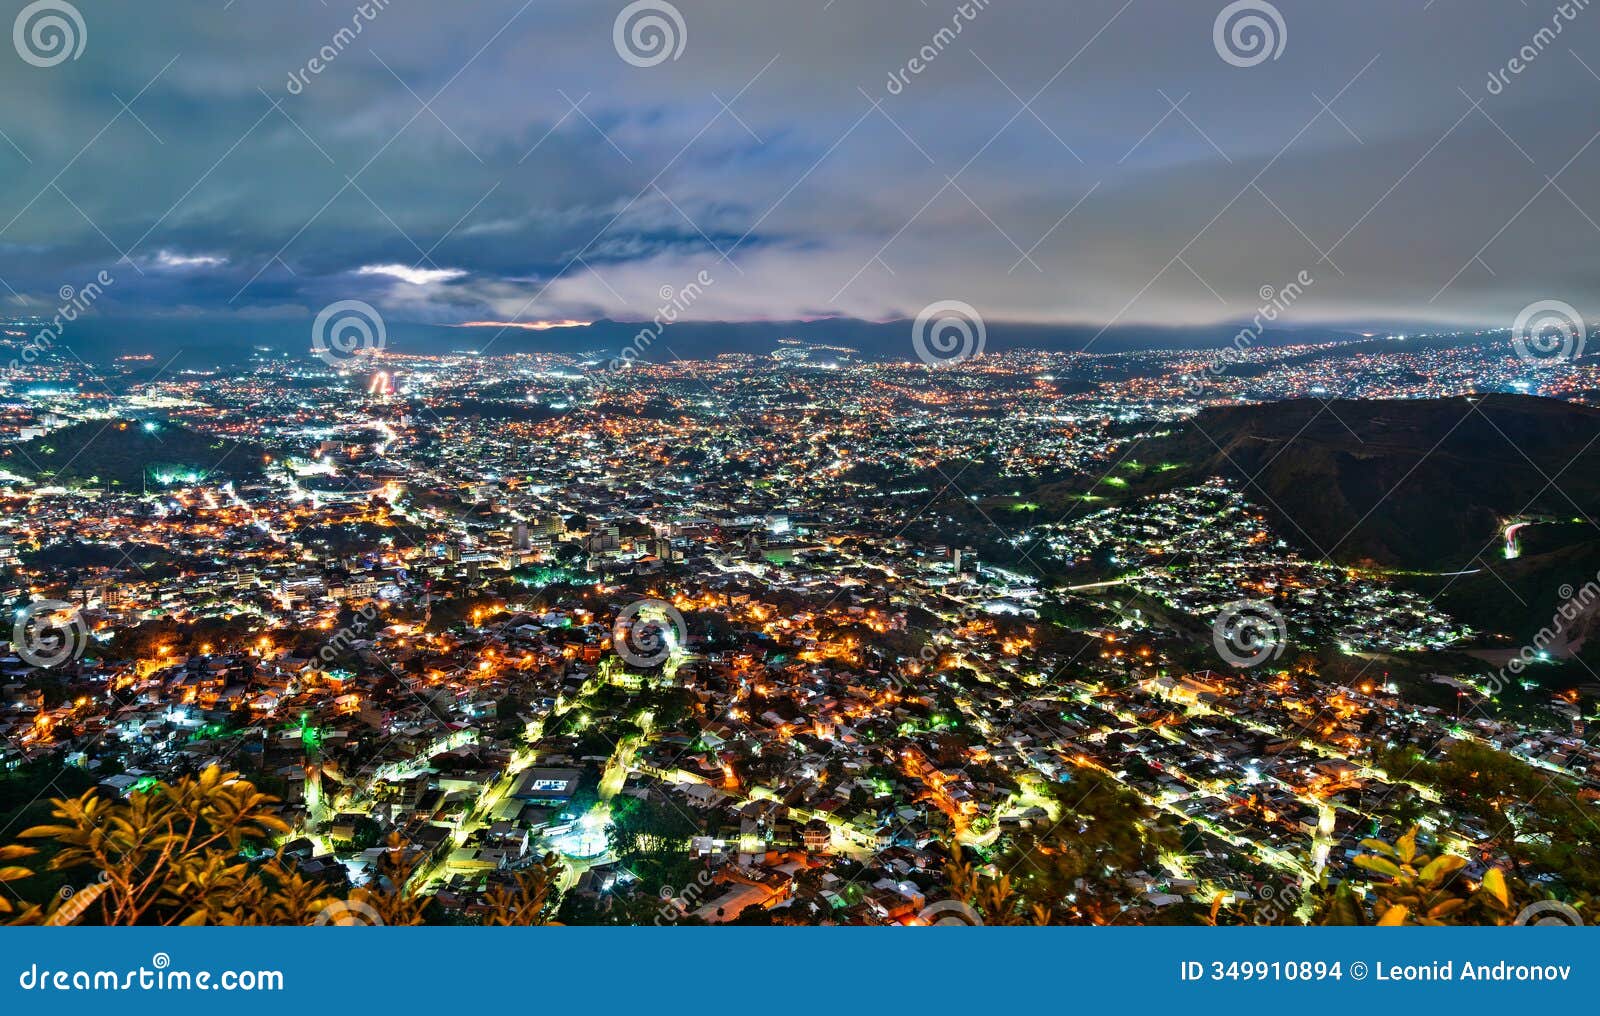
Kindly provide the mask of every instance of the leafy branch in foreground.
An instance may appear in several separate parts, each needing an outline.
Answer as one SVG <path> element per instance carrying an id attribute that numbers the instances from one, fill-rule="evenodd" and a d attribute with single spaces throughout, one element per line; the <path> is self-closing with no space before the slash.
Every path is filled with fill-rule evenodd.
<path id="1" fill-rule="evenodd" d="M 394 834 L 378 863 L 378 876 L 371 885 L 353 888 L 343 900 L 323 882 L 303 875 L 279 855 L 262 860 L 253 848 L 271 844 L 290 830 L 277 813 L 278 801 L 235 773 L 213 766 L 198 774 L 115 799 L 94 788 L 77 797 L 52 800 L 52 822 L 27 829 L 19 836 L 55 846 L 47 867 L 82 880 L 85 887 L 45 906 L 10 903 L 11 885 L 0 897 L 0 914 L 16 924 L 199 925 L 422 924 L 431 898 L 414 890 L 417 859 Z M 551 856 L 513 877 L 513 884 L 492 889 L 480 911 L 483 924 L 537 924 L 558 881 L 560 867 Z M 10 863 L 39 856 L 42 852 L 25 844 L 0 845 L 0 883 L 23 883 L 37 873 L 28 866 Z"/>
<path id="2" fill-rule="evenodd" d="M 952 897 L 965 903 L 983 916 L 986 922 L 993 925 L 1047 925 L 1050 917 L 1048 909 L 1038 904 L 1028 905 L 1014 889 L 1009 874 L 994 878 L 984 874 L 970 862 L 963 862 L 960 844 L 954 844 L 946 872 L 950 880 Z"/>
<path id="3" fill-rule="evenodd" d="M 1370 914 L 1378 926 L 1510 925 L 1517 922 L 1518 917 L 1537 897 L 1521 879 L 1509 878 L 1500 867 L 1489 868 L 1475 885 L 1461 875 L 1470 862 L 1464 858 L 1447 852 L 1429 856 L 1418 845 L 1419 830 L 1415 826 L 1392 845 L 1382 840 L 1367 839 L 1360 842 L 1367 852 L 1356 857 L 1355 864 L 1376 876 Z M 1322 924 L 1367 924 L 1365 908 L 1345 884 L 1324 909 Z M 1592 901 L 1580 897 L 1573 910 L 1592 909 Z"/>
<path id="4" fill-rule="evenodd" d="M 99 874 L 94 899 L 104 924 L 197 924 L 226 909 L 227 902 L 245 890 L 250 867 L 240 850 L 248 842 L 262 842 L 290 828 L 272 810 L 277 801 L 234 773 L 212 766 L 193 778 L 183 779 L 113 801 L 93 789 L 76 798 L 54 800 L 52 814 L 60 823 L 36 826 L 21 833 L 23 839 L 52 839 L 60 848 L 49 862 L 52 870 L 89 869 Z"/>

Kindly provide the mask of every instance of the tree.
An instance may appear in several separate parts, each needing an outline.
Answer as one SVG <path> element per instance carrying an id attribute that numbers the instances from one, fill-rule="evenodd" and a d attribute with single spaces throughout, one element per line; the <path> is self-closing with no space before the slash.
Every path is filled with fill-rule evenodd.
<path id="1" fill-rule="evenodd" d="M 307 878 L 283 863 L 281 857 L 274 857 L 254 872 L 229 904 L 213 909 L 208 915 L 208 923 L 235 926 L 277 926 L 314 924 L 338 900 L 327 892 L 324 884 Z"/>
<path id="2" fill-rule="evenodd" d="M 1497 867 L 1488 870 L 1476 887 L 1458 876 L 1469 862 L 1451 853 L 1431 856 L 1423 852 L 1417 842 L 1419 831 L 1415 826 L 1393 845 L 1375 838 L 1361 841 L 1368 852 L 1356 857 L 1356 864 L 1375 875 L 1371 916 L 1379 926 L 1424 925 L 1506 925 L 1517 923 L 1525 908 L 1538 898 L 1528 886 Z M 1320 914 L 1322 924 L 1357 924 L 1368 923 L 1362 902 L 1343 884 Z M 1593 902 L 1581 896 L 1573 910 L 1593 910 Z"/>
<path id="3" fill-rule="evenodd" d="M 16 882 L 32 877 L 34 872 L 26 867 L 7 863 L 35 855 L 38 851 L 26 846 L 14 844 L 0 847 L 0 883 Z M 13 923 L 34 923 L 38 916 L 38 908 L 24 903 L 20 916 L 14 919 Z M 11 916 L 17 910 L 5 894 L 0 894 L 0 916 Z"/>
<path id="4" fill-rule="evenodd" d="M 119 800 L 95 790 L 51 802 L 55 823 L 31 827 L 22 837 L 50 842 L 57 848 L 48 868 L 69 873 L 83 887 L 42 907 L 25 903 L 16 907 L 0 893 L 0 914 L 17 924 L 200 925 L 423 924 L 432 900 L 412 887 L 419 857 L 395 834 L 388 839 L 374 883 L 351 890 L 343 900 L 325 882 L 304 875 L 280 855 L 252 858 L 252 848 L 290 830 L 275 813 L 276 800 L 236 774 L 211 765 L 196 776 L 175 779 Z M 562 871 L 552 854 L 487 894 L 481 913 L 486 925 L 538 924 Z M 0 883 L 18 883 L 36 876 L 29 867 L 12 863 L 40 855 L 31 845 L 0 845 Z"/>
<path id="5" fill-rule="evenodd" d="M 612 801 L 611 824 L 607 833 L 612 853 L 626 862 L 648 857 L 676 857 L 686 855 L 690 838 L 701 832 L 700 826 L 680 807 L 672 803 L 620 794 Z"/>
<path id="6" fill-rule="evenodd" d="M 1050 909 L 1040 903 L 1029 903 L 1014 890 L 1009 873 L 996 878 L 982 872 L 971 863 L 963 861 L 959 843 L 952 847 L 952 856 L 946 867 L 953 896 L 981 915 L 985 924 L 1003 926 L 1026 925 L 1046 925 L 1050 923 Z"/>
<path id="7" fill-rule="evenodd" d="M 1161 852 L 1177 847 L 1169 828 L 1158 824 L 1158 813 L 1113 778 L 1089 768 L 1077 768 L 1068 783 L 1050 785 L 1061 812 L 1059 820 L 1041 833 L 1018 833 L 1005 857 L 1004 870 L 1017 873 L 1020 892 L 1029 902 L 1070 911 L 1074 918 L 1097 922 L 1111 919 L 1123 909 L 1116 901 L 1121 894 L 1118 875 L 1154 866 Z"/>
<path id="8" fill-rule="evenodd" d="M 1468 863 L 1466 859 L 1448 853 L 1433 857 L 1419 851 L 1417 843 L 1418 829 L 1414 827 L 1393 846 L 1381 840 L 1364 840 L 1363 845 L 1371 852 L 1357 857 L 1355 864 L 1383 878 L 1374 888 L 1378 898 L 1374 906 L 1379 926 L 1395 926 L 1409 923 L 1435 926 L 1444 925 L 1455 915 L 1467 909 L 1472 900 L 1457 889 L 1456 876 Z M 1503 876 L 1498 883 L 1504 885 Z"/>
<path id="9" fill-rule="evenodd" d="M 248 842 L 261 841 L 290 827 L 271 811 L 276 801 L 233 773 L 212 765 L 193 779 L 182 779 L 115 801 L 92 789 L 79 797 L 51 801 L 58 823 L 32 827 L 21 834 L 24 839 L 52 839 L 61 847 L 49 864 L 54 871 L 82 868 L 99 873 L 99 884 L 93 891 L 101 919 L 108 924 L 198 924 L 244 889 L 250 866 L 239 851 Z M 57 909 L 71 904 L 83 915 L 92 907 L 78 898 L 92 890 L 84 889 Z"/>
<path id="10" fill-rule="evenodd" d="M 515 873 L 512 886 L 497 885 L 486 894 L 484 924 L 491 926 L 524 926 L 540 924 L 552 889 L 559 878 L 562 869 L 553 853 L 547 855 L 536 865 Z"/>

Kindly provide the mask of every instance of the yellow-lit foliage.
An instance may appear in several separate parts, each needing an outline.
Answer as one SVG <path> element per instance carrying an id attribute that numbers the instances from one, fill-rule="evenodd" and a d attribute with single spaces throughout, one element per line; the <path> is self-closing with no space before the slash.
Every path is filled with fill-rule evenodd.
<path id="1" fill-rule="evenodd" d="M 0 846 L 0 883 L 16 882 L 31 877 L 34 873 L 29 868 L 9 863 L 32 856 L 38 853 L 32 848 L 18 844 Z M 32 923 L 38 918 L 38 907 L 23 905 L 20 909 L 11 903 L 11 890 L 0 891 L 0 916 L 12 917 L 14 923 Z"/>
<path id="2" fill-rule="evenodd" d="M 314 925 L 319 914 L 336 900 L 322 883 L 309 879 L 283 864 L 281 858 L 275 857 L 256 871 L 230 903 L 212 912 L 208 923 L 241 926 Z"/>
<path id="3" fill-rule="evenodd" d="M 198 924 L 230 909 L 231 902 L 247 889 L 249 865 L 239 852 L 246 841 L 262 841 L 289 829 L 271 810 L 276 801 L 233 773 L 212 765 L 198 776 L 160 785 L 117 801 L 92 790 L 77 798 L 53 800 L 52 816 L 60 822 L 26 829 L 22 838 L 54 840 L 59 848 L 49 864 L 53 870 L 93 869 L 102 888 L 93 899 L 105 924 Z M 63 900 L 57 910 L 71 903 Z"/>
<path id="4" fill-rule="evenodd" d="M 184 777 L 117 800 L 96 791 L 52 801 L 54 822 L 23 831 L 24 838 L 54 842 L 50 869 L 91 875 L 87 886 L 44 907 L 11 903 L 12 891 L 0 893 L 0 914 L 14 924 L 72 925 L 80 922 L 110 924 L 276 926 L 333 923 L 409 926 L 423 924 L 430 899 L 411 885 L 419 858 L 396 833 L 390 836 L 373 885 L 353 889 L 343 900 L 325 883 L 305 876 L 278 856 L 254 863 L 243 850 L 248 844 L 270 842 L 290 829 L 275 813 L 277 801 L 234 773 L 213 766 L 194 777 Z M 561 868 L 553 855 L 514 876 L 514 885 L 491 889 L 478 913 L 483 923 L 501 926 L 539 924 L 559 880 Z M 36 874 L 30 867 L 11 863 L 39 855 L 33 847 L 17 844 L 0 846 L 0 883 L 20 882 Z"/>
<path id="5" fill-rule="evenodd" d="M 358 887 L 350 892 L 349 902 L 357 907 L 370 908 L 369 912 L 375 915 L 376 923 L 394 926 L 420 925 L 424 923 L 424 911 L 429 898 L 417 894 L 410 886 L 418 858 L 407 856 L 404 842 L 397 833 L 392 833 L 386 843 L 386 851 L 380 862 L 380 875 L 390 888 Z"/>
<path id="6" fill-rule="evenodd" d="M 1517 923 L 1519 913 L 1537 898 L 1520 880 L 1509 879 L 1500 868 L 1490 868 L 1476 887 L 1458 875 L 1468 864 L 1466 859 L 1447 853 L 1432 857 L 1418 850 L 1418 829 L 1414 827 L 1392 845 L 1374 838 L 1361 841 L 1368 852 L 1357 857 L 1354 863 L 1379 877 L 1374 881 L 1372 915 L 1379 926 L 1506 925 Z M 1325 923 L 1353 923 L 1350 918 L 1363 916 L 1346 900 L 1336 900 Z M 1586 899 L 1579 899 L 1577 909 L 1591 906 Z"/>
<path id="7" fill-rule="evenodd" d="M 514 887 L 497 885 L 486 894 L 483 924 L 493 926 L 526 926 L 543 924 L 542 915 L 548 902 L 550 892 L 560 875 L 561 868 L 553 854 L 547 854 L 539 864 L 514 874 Z"/>
<path id="8" fill-rule="evenodd" d="M 1026 908 L 1021 897 L 1015 892 L 1008 874 L 995 879 L 983 874 L 973 865 L 963 861 L 959 845 L 953 845 L 951 861 L 946 865 L 946 873 L 950 880 L 952 896 L 965 902 L 982 916 L 986 924 L 1004 926 L 1031 925 L 1043 926 L 1050 924 L 1050 914 L 1048 909 L 1038 903 Z"/>

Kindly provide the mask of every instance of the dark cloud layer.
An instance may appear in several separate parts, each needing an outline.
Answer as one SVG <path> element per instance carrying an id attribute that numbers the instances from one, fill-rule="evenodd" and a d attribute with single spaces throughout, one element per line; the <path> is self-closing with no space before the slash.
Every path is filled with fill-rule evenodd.
<path id="1" fill-rule="evenodd" d="M 1290 314 L 1298 322 L 1434 321 L 1507 325 L 1528 302 L 1557 298 L 1594 313 L 1600 228 L 1600 9 L 1533 1 L 1275 0 L 1286 30 L 1282 55 L 1246 68 L 1228 63 L 1213 44 L 1220 0 L 814 0 L 674 0 L 685 28 L 681 56 L 652 67 L 630 65 L 613 45 L 620 0 L 483 0 L 464 4 L 351 2 L 76 2 L 88 35 L 80 58 L 40 68 L 7 51 L 0 60 L 0 272 L 19 311 L 40 313 L 104 268 L 117 278 L 96 310 L 103 316 L 229 319 L 236 325 L 307 320 L 331 300 L 366 299 L 396 322 L 646 319 L 703 271 L 714 281 L 681 314 L 698 320 L 780 320 L 821 315 L 902 318 L 937 300 L 966 300 L 992 320 L 1170 325 L 1249 318 L 1264 287 L 1282 288 L 1304 270 L 1315 280 Z"/>

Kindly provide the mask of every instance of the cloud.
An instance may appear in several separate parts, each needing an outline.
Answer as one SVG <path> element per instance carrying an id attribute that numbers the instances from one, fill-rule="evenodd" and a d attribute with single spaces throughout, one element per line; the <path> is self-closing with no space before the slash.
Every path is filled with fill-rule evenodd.
<path id="1" fill-rule="evenodd" d="M 466 276 L 468 272 L 458 269 L 421 269 L 398 264 L 365 265 L 357 269 L 356 274 L 366 276 L 376 275 L 392 277 L 412 285 L 421 286 L 450 281 Z"/>
<path id="2" fill-rule="evenodd" d="M 557 321 L 492 321 L 483 320 L 462 322 L 458 327 L 469 328 L 490 328 L 517 329 L 529 331 L 545 331 L 564 328 L 585 327 L 591 325 L 592 321 L 565 320 Z"/>
<path id="3" fill-rule="evenodd" d="M 226 257 L 210 255 L 187 255 L 167 250 L 159 250 L 152 262 L 156 267 L 170 269 L 211 268 L 225 265 L 229 262 Z"/>
<path id="4" fill-rule="evenodd" d="M 444 15 L 429 5 L 388 5 L 293 95 L 284 84 L 351 22 L 337 4 L 219 5 L 175 14 L 145 4 L 85 8 L 90 41 L 80 59 L 50 70 L 0 60 L 0 88 L 29 98 L 10 109 L 0 150 L 0 280 L 40 302 L 107 267 L 119 280 L 102 313 L 309 317 L 336 299 L 366 299 L 400 322 L 648 320 L 669 288 L 709 271 L 717 280 L 687 313 L 697 319 L 783 319 L 829 313 L 883 319 L 959 298 L 996 320 L 1175 324 L 1249 318 L 1262 291 L 1307 269 L 1318 281 L 1292 311 L 1295 320 L 1479 322 L 1507 326 L 1525 304 L 1549 298 L 1600 311 L 1600 145 L 1592 144 L 1596 84 L 1583 62 L 1600 41 L 1600 10 L 1582 12 L 1515 77 L 1490 81 L 1550 21 L 1548 12 L 1516 5 L 1397 5 L 1391 0 L 1277 0 L 1288 36 L 1280 58 L 1242 69 L 1218 56 L 1212 30 L 1223 1 L 1136 0 L 1016 0 L 986 6 L 949 37 L 961 0 L 910 4 L 795 4 L 769 0 L 677 0 L 688 34 L 679 59 L 641 69 L 613 50 L 614 3 L 484 0 Z M 924 69 L 889 84 L 915 58 Z"/>

